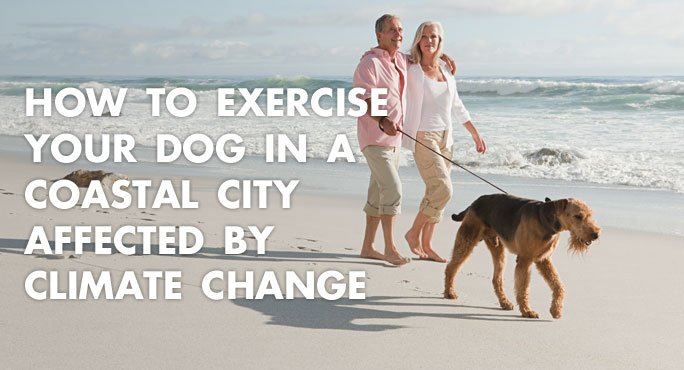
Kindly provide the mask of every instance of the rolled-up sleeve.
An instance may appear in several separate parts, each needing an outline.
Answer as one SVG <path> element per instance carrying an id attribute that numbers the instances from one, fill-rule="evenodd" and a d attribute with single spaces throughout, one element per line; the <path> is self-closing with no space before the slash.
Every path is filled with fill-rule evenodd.
<path id="1" fill-rule="evenodd" d="M 463 104 L 459 96 L 458 91 L 455 84 L 453 89 L 455 90 L 453 103 L 452 106 L 452 113 L 455 118 L 459 123 L 464 124 L 469 121 L 471 121 L 471 117 L 469 113 Z"/>
<path id="2" fill-rule="evenodd" d="M 361 88 L 365 89 L 365 93 L 359 97 L 363 100 L 371 98 L 371 89 L 377 87 L 377 79 L 375 71 L 375 65 L 373 62 L 371 57 L 367 56 L 360 62 L 356 69 L 354 73 L 353 80 L 353 84 L 355 88 Z"/>

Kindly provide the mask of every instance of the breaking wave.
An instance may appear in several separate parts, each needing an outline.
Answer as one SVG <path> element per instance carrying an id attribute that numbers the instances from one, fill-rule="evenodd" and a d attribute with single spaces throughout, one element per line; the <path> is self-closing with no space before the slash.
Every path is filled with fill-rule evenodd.
<path id="1" fill-rule="evenodd" d="M 650 94 L 675 95 L 684 95 L 684 81 L 674 80 L 655 80 L 637 83 L 614 83 L 600 82 L 572 81 L 512 79 L 493 79 L 471 80 L 458 80 L 459 93 L 476 94 L 516 95 L 537 95 L 546 96 L 576 94 L 605 95 Z"/>

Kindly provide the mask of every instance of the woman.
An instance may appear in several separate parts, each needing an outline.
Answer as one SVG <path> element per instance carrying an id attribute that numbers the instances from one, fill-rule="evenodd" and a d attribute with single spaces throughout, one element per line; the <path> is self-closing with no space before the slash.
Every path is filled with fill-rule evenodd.
<path id="1" fill-rule="evenodd" d="M 486 150 L 486 144 L 473 124 L 469 114 L 459 98 L 454 77 L 443 68 L 439 62 L 443 46 L 443 30 L 440 22 L 425 22 L 419 26 L 410 51 L 411 64 L 408 69 L 407 86 L 407 107 L 404 131 L 409 135 L 448 158 L 452 157 L 452 126 L 451 115 L 469 131 L 476 145 L 477 152 L 484 154 Z M 426 191 L 418 213 L 411 228 L 405 236 L 412 252 L 423 258 L 441 262 L 447 261 L 434 251 L 431 245 L 436 223 L 441 221 L 443 211 L 452 195 L 452 185 L 450 177 L 450 163 L 421 145 L 405 137 L 402 145 L 414 152 L 415 163 L 426 186 Z"/>

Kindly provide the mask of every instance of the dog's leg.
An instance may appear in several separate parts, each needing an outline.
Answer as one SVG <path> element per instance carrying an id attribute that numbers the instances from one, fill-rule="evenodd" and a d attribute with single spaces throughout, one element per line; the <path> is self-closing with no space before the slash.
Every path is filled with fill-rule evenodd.
<path id="1" fill-rule="evenodd" d="M 523 317 L 533 318 L 537 318 L 539 317 L 537 313 L 531 310 L 528 299 L 529 295 L 530 276 L 530 272 L 532 261 L 526 258 L 521 258 L 519 255 L 515 273 L 515 285 L 516 299 L 521 313 Z"/>
<path id="2" fill-rule="evenodd" d="M 445 271 L 445 286 L 444 297 L 448 299 L 454 299 L 458 298 L 454 290 L 453 285 L 455 276 L 460 268 L 470 255 L 477 244 L 481 239 L 481 227 L 477 224 L 473 222 L 468 222 L 464 221 L 458 231 L 451 260 L 447 265 Z"/>
<path id="3" fill-rule="evenodd" d="M 535 262 L 537 269 L 550 287 L 553 293 L 550 311 L 553 317 L 557 319 L 561 317 L 561 313 L 563 305 L 564 295 L 565 294 L 564 287 L 560 279 L 550 258 Z"/>
<path id="4" fill-rule="evenodd" d="M 486 237 L 485 242 L 492 256 L 494 267 L 494 275 L 492 281 L 495 293 L 499 301 L 501 308 L 505 310 L 512 310 L 514 307 L 513 303 L 506 297 L 505 291 L 503 285 L 503 273 L 506 262 L 506 255 L 504 247 L 499 243 L 497 243 L 497 238 L 494 234 L 493 237 Z"/>

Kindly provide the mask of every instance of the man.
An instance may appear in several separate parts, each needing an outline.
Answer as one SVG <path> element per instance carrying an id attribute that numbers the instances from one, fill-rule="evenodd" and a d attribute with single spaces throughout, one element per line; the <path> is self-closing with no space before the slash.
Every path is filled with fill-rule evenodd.
<path id="1" fill-rule="evenodd" d="M 397 129 L 403 128 L 403 119 L 406 101 L 405 96 L 407 67 L 408 61 L 405 55 L 398 52 L 403 40 L 403 31 L 399 17 L 385 14 L 376 21 L 375 28 L 378 46 L 362 59 L 353 75 L 354 87 L 365 88 L 365 93 L 362 97 L 368 104 L 368 114 L 358 118 L 357 125 L 359 145 L 371 171 L 367 200 L 364 210 L 366 214 L 366 229 L 360 257 L 384 260 L 399 267 L 411 261 L 404 257 L 397 251 L 393 237 L 393 228 L 396 215 L 400 213 L 401 185 L 398 173 L 399 151 L 401 144 L 401 136 L 397 134 Z M 387 116 L 371 116 L 371 88 L 387 88 L 387 104 L 383 107 L 387 112 Z M 381 222 L 385 242 L 383 254 L 374 248 L 375 234 Z"/>

